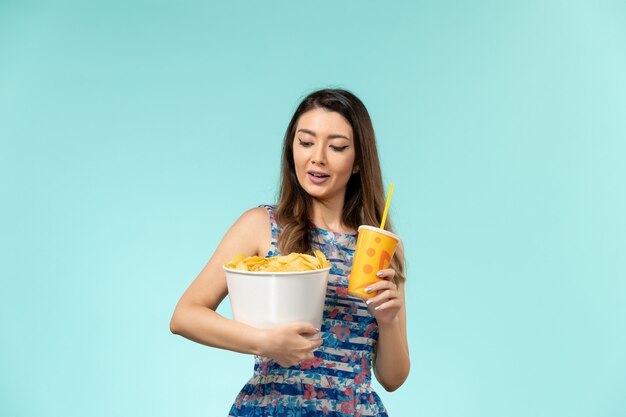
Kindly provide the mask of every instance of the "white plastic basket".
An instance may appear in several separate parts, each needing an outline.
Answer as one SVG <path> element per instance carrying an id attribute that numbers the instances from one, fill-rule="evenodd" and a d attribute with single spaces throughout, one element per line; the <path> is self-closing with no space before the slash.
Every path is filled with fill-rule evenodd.
<path id="1" fill-rule="evenodd" d="M 330 267 L 318 270 L 295 272 L 257 272 L 236 270 L 224 267 L 232 311 L 235 320 L 239 321 L 258 328 L 269 328 L 284 324 L 295 322 L 308 322 L 320 330 L 322 321 L 327 284 Z"/>

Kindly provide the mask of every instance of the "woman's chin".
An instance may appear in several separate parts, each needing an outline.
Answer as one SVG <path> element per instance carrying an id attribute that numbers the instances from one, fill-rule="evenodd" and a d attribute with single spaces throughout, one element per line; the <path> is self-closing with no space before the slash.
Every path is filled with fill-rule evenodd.
<path id="1" fill-rule="evenodd" d="M 331 200 L 334 198 L 339 197 L 337 193 L 330 192 L 330 190 L 323 189 L 323 190 L 311 188 L 305 188 L 305 190 L 309 196 L 317 200 L 322 200 L 326 201 Z"/>

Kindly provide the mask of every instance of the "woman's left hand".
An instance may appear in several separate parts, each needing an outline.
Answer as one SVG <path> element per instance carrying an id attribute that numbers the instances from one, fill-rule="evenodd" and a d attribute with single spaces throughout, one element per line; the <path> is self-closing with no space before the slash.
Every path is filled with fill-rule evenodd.
<path id="1" fill-rule="evenodd" d="M 397 287 L 393 280 L 396 271 L 392 269 L 384 269 L 378 272 L 378 277 L 383 280 L 369 286 L 365 291 L 371 293 L 378 291 L 378 294 L 366 301 L 369 310 L 375 317 L 379 325 L 393 322 L 404 303 L 404 301 L 400 295 Z"/>

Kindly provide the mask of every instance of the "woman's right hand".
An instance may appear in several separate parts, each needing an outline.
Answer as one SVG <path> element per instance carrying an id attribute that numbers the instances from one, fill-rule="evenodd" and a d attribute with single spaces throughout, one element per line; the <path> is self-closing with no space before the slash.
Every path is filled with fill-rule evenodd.
<path id="1" fill-rule="evenodd" d="M 261 351 L 261 355 L 272 359 L 280 365 L 287 368 L 298 364 L 304 360 L 310 360 L 314 357 L 313 352 L 323 344 L 323 338 L 312 340 L 308 339 L 304 336 L 310 335 L 314 335 L 319 332 L 310 323 L 293 323 L 273 328 L 264 330 Z"/>

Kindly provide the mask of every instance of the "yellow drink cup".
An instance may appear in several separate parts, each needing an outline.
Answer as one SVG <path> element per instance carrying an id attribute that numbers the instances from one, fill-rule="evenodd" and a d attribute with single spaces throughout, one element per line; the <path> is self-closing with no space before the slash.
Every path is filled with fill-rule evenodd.
<path id="1" fill-rule="evenodd" d="M 397 246 L 400 239 L 397 235 L 380 228 L 365 225 L 361 225 L 358 229 L 358 234 L 351 272 L 349 277 L 348 292 L 351 295 L 365 300 L 375 296 L 377 292 L 369 293 L 365 293 L 365 288 L 382 280 L 375 274 L 380 270 L 388 268 Z"/>

